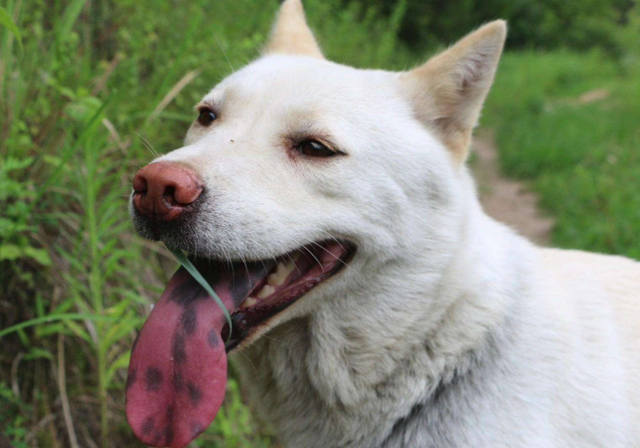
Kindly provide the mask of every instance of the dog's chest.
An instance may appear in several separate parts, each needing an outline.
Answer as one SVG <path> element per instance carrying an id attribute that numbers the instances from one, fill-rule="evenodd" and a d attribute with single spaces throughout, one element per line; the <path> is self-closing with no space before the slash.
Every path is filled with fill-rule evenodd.
<path id="1" fill-rule="evenodd" d="M 463 368 L 434 374 L 433 365 L 441 363 L 426 346 L 416 347 L 409 358 L 397 363 L 397 370 L 384 381 L 365 387 L 343 374 L 350 371 L 349 359 L 344 359 L 345 365 L 323 366 L 322 372 L 315 372 L 321 360 L 335 358 L 322 353 L 307 322 L 300 320 L 284 325 L 263 338 L 235 359 L 241 364 L 242 384 L 260 418 L 271 425 L 286 447 L 398 448 L 405 447 L 435 448 L 473 446 L 495 446 L 497 433 L 514 442 L 523 443 L 523 434 L 533 435 L 523 429 L 515 433 L 511 430 L 521 418 L 535 419 L 528 411 L 517 413 L 506 410 L 505 403 L 513 398 L 499 378 L 506 360 L 497 348 L 500 343 L 493 338 L 480 352 L 468 357 Z M 352 386 L 358 403 L 344 403 L 350 396 L 345 390 Z"/>
<path id="2" fill-rule="evenodd" d="M 459 405 L 472 383 L 478 380 L 479 376 L 462 378 L 452 385 L 442 386 L 436 381 L 430 381 L 430 365 L 434 361 L 427 349 L 414 351 L 408 360 L 398 363 L 398 370 L 386 380 L 367 387 L 359 386 L 354 378 L 344 377 L 343 372 L 353 370 L 347 365 L 336 365 L 321 372 L 315 372 L 321 359 L 334 359 L 319 352 L 318 341 L 314 341 L 306 321 L 296 321 L 278 328 L 235 359 L 241 364 L 242 384 L 260 418 L 271 425 L 286 447 L 392 448 L 410 446 L 427 448 L 463 446 L 468 435 L 464 422 L 472 420 L 469 404 Z M 356 389 L 357 403 L 344 403 L 351 395 L 345 391 L 350 387 Z M 474 405 L 481 405 L 481 398 Z"/>
<path id="3" fill-rule="evenodd" d="M 241 365 L 242 385 L 260 418 L 271 425 L 285 446 L 325 447 L 329 446 L 350 447 L 379 446 L 403 410 L 392 384 L 382 385 L 367 391 L 364 398 L 360 395 L 358 405 L 345 404 L 343 398 L 350 397 L 348 389 L 354 386 L 351 379 L 343 375 L 350 370 L 349 365 L 319 366 L 325 359 L 336 359 L 324 355 L 312 339 L 307 322 L 300 320 L 286 324 L 272 332 L 234 359 Z M 326 371 L 334 371 L 334 376 L 326 375 Z"/>

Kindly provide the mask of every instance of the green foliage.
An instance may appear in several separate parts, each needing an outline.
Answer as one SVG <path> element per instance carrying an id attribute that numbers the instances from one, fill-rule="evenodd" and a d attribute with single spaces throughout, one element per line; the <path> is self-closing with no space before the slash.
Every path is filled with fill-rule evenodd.
<path id="1" fill-rule="evenodd" d="M 638 13 L 637 0 L 585 0 L 577 1 L 555 0 L 486 0 L 481 2 L 472 0 L 426 0 L 410 2 L 400 28 L 400 37 L 413 47 L 423 49 L 425 45 L 432 46 L 439 43 L 451 43 L 463 34 L 485 22 L 499 18 L 508 20 L 510 31 L 508 44 L 510 48 L 547 48 L 568 47 L 573 49 L 582 50 L 598 47 L 615 56 L 620 56 L 625 49 L 621 36 L 627 30 L 634 30 L 637 37 L 639 28 L 633 24 L 632 17 Z M 397 3 L 393 0 L 374 0 L 373 4 L 379 6 L 383 12 L 390 14 Z M 346 0 L 359 4 L 360 0 Z"/>
<path id="2" fill-rule="evenodd" d="M 183 135 L 193 118 L 192 107 L 217 81 L 257 56 L 279 2 L 193 0 L 189 2 L 146 0 L 5 0 L 0 11 L 0 264 L 0 379 L 0 441 L 7 436 L 16 447 L 31 446 L 69 446 L 69 428 L 63 417 L 62 401 L 67 400 L 80 446 L 139 446 L 124 419 L 123 390 L 130 347 L 137 331 L 176 265 L 165 249 L 137 239 L 128 219 L 127 202 L 133 173 L 157 154 L 180 146 Z M 633 124 L 639 102 L 637 59 L 640 15 L 627 0 L 588 0 L 581 6 L 557 0 L 430 1 L 373 2 L 328 0 L 304 0 L 310 22 L 329 58 L 360 67 L 405 68 L 417 55 L 406 46 L 408 39 L 426 45 L 455 39 L 483 21 L 499 16 L 510 17 L 513 45 L 569 46 L 583 48 L 612 39 L 615 50 L 629 48 L 615 64 L 596 52 L 581 56 L 569 52 L 512 54 L 506 57 L 485 119 L 497 128 L 505 168 L 515 175 L 532 179 L 547 208 L 558 216 L 557 240 L 562 245 L 638 255 L 638 196 L 633 188 L 638 178 L 638 130 Z M 223 410 L 196 446 L 237 447 L 270 446 L 271 440 L 250 416 L 232 376 Z M 595 88 L 610 88 L 611 97 L 601 102 L 580 107 L 569 100 Z M 51 371 L 66 375 L 65 399 Z M 181 79 L 190 80 L 182 90 L 173 90 Z"/>
<path id="3" fill-rule="evenodd" d="M 20 447 L 32 431 L 30 446 L 70 446 L 70 432 L 75 432 L 81 446 L 139 446 L 124 419 L 123 392 L 131 342 L 176 264 L 167 250 L 134 237 L 126 206 L 134 171 L 160 153 L 178 147 L 193 116 L 192 106 L 220 79 L 259 55 L 259 48 L 268 35 L 278 2 L 196 0 L 189 2 L 145 0 L 6 0 L 0 12 L 0 161 L 0 305 L 0 378 L 19 378 L 12 387 L 0 385 L 0 445 L 4 436 Z M 387 20 L 361 4 L 343 8 L 337 0 L 305 0 L 305 7 L 329 57 L 359 66 L 403 67 L 411 60 L 411 53 L 395 38 L 407 4 L 401 1 Z M 236 381 L 231 378 L 223 410 L 197 446 L 242 447 L 270 446 L 241 400 Z M 66 396 L 50 371 L 66 375 Z M 73 428 L 63 418 L 63 400 L 70 406 Z M 173 90 L 181 79 L 191 80 L 182 90 Z"/>
<path id="4" fill-rule="evenodd" d="M 15 448 L 27 448 L 28 445 L 25 442 L 28 432 L 29 421 L 23 415 L 32 411 L 31 407 L 14 394 L 13 390 L 5 382 L 0 382 L 0 411 L 0 441 L 2 441 L 2 434 L 11 439 Z"/>
<path id="5" fill-rule="evenodd" d="M 13 21 L 12 17 L 4 7 L 0 7 L 0 26 L 6 27 L 13 35 L 17 40 L 21 49 L 22 47 L 22 40 L 20 31 Z"/>
<path id="6" fill-rule="evenodd" d="M 34 157 L 25 157 L 21 159 L 9 156 L 0 167 L 0 203 L 5 204 L 3 217 L 0 217 L 0 262 L 6 262 L 24 259 L 32 260 L 46 267 L 52 263 L 46 250 L 35 247 L 26 233 L 33 229 L 27 224 L 29 208 L 27 203 L 35 197 L 33 182 L 16 180 L 34 161 Z"/>
<path id="7" fill-rule="evenodd" d="M 510 175 L 531 180 L 535 189 L 540 193 L 542 204 L 557 220 L 553 241 L 560 246 L 627 255 L 640 260 L 640 197 L 637 186 L 640 175 L 640 129 L 638 125 L 638 108 L 640 104 L 640 64 L 630 56 L 628 65 L 621 66 L 596 52 L 582 55 L 566 52 L 540 53 L 526 52 L 506 55 L 489 100 L 485 123 L 497 128 L 497 140 L 504 169 Z"/>

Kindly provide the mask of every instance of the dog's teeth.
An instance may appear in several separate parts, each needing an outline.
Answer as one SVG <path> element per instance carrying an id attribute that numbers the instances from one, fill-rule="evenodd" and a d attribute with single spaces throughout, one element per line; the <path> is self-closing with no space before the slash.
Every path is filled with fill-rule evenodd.
<path id="1" fill-rule="evenodd" d="M 243 301 L 240 306 L 240 308 L 247 308 L 255 305 L 260 302 L 252 297 L 249 297 Z"/>
<path id="2" fill-rule="evenodd" d="M 275 287 L 269 285 L 265 285 L 258 294 L 257 297 L 258 298 L 264 298 L 274 293 L 275 291 Z"/>
<path id="3" fill-rule="evenodd" d="M 270 275 L 269 274 L 268 283 L 269 285 L 278 286 L 279 286 L 284 282 L 285 278 L 282 276 L 276 271 L 276 272 Z"/>
<path id="4" fill-rule="evenodd" d="M 285 264 L 280 262 L 277 264 L 277 268 L 275 272 L 271 274 L 268 278 L 268 284 L 275 286 L 279 286 L 283 284 L 291 272 L 295 271 L 295 265 L 293 261 L 290 261 Z"/>
<path id="5" fill-rule="evenodd" d="M 291 271 L 289 269 L 289 264 L 285 265 L 278 262 L 276 271 L 269 276 L 268 281 L 269 285 L 278 286 L 282 285 L 288 276 Z"/>

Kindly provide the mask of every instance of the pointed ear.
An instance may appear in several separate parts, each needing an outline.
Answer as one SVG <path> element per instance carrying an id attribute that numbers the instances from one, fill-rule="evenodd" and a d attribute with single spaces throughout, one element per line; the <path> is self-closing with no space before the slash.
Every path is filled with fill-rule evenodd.
<path id="1" fill-rule="evenodd" d="M 461 163 L 466 159 L 472 131 L 477 123 L 482 106 L 493 81 L 506 36 L 506 22 L 498 20 L 485 25 L 466 36 L 452 47 L 434 57 L 421 67 L 401 74 L 402 89 L 413 104 L 417 117 L 438 136 L 441 140 L 452 152 L 455 159 Z"/>
<path id="2" fill-rule="evenodd" d="M 264 54 L 284 54 L 309 56 L 323 59 L 324 57 L 310 29 L 307 24 L 301 0 L 285 0 L 280 9 L 269 41 L 265 47 Z"/>

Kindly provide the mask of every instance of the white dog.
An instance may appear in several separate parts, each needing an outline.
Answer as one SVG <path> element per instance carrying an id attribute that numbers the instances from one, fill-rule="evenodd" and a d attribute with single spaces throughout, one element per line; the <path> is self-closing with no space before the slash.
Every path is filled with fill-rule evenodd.
<path id="1" fill-rule="evenodd" d="M 223 80 L 199 103 L 200 116 L 187 135 L 185 146 L 156 160 L 137 175 L 131 212 L 141 234 L 191 252 L 218 269 L 229 259 L 233 272 L 206 274 L 233 314 L 233 331 L 219 323 L 209 341 L 215 347 L 220 330 L 241 367 L 242 381 L 260 417 L 270 424 L 286 447 L 607 447 L 640 447 L 640 263 L 619 257 L 538 248 L 482 212 L 476 189 L 465 165 L 471 136 L 496 70 L 507 30 L 503 20 L 489 23 L 418 68 L 403 73 L 356 69 L 327 61 L 306 24 L 300 0 L 286 0 L 282 7 L 272 36 L 261 58 Z M 193 318 L 209 312 L 182 302 L 188 311 L 165 325 L 167 334 L 196 334 Z M 187 418 L 175 417 L 172 406 L 168 420 L 176 428 L 156 435 L 155 443 L 175 446 Z M 184 374 L 195 377 L 190 399 L 208 397 L 199 365 L 188 365 Z M 181 360 L 197 345 L 176 337 L 171 358 Z M 159 391 L 158 372 L 146 370 L 147 390 Z M 145 351 L 161 350 L 150 336 Z M 152 433 L 152 418 L 137 426 Z M 194 437 L 204 428 L 191 425 Z M 248 274 L 238 282 L 238 271 Z"/>

